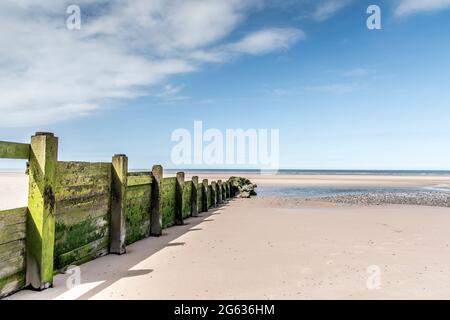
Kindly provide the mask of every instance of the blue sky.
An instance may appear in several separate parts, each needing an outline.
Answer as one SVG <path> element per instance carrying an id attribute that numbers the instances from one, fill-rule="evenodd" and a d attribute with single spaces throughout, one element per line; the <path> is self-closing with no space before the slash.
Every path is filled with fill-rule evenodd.
<path id="1" fill-rule="evenodd" d="M 1 107 L 0 140 L 27 142 L 34 131 L 52 131 L 60 137 L 60 160 L 109 161 L 114 153 L 127 153 L 132 168 L 149 168 L 156 162 L 172 168 L 170 153 L 174 143 L 170 139 L 171 133 L 178 128 L 192 129 L 194 120 L 201 120 L 206 128 L 230 129 L 267 128 L 280 129 L 280 164 L 282 168 L 323 169 L 423 169 L 450 170 L 450 18 L 450 0 L 353 1 L 349 0 L 297 1 L 249 1 L 244 6 L 237 1 L 165 1 L 126 1 L 120 4 L 116 1 L 78 1 L 82 11 L 82 30 L 69 31 L 62 27 L 68 2 L 32 5 L 32 1 L 5 1 L 1 6 L 0 96 L 5 103 Z M 378 4 L 382 11 L 382 30 L 368 30 L 366 26 L 368 4 Z M 16 162 L 2 160 L 2 166 L 17 166 Z"/>

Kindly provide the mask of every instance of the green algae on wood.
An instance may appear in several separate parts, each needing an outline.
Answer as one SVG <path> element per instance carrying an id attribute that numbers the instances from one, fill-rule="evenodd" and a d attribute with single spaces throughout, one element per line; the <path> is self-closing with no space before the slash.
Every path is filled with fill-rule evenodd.
<path id="1" fill-rule="evenodd" d="M 55 270 L 63 270 L 68 266 L 76 262 L 69 259 L 67 253 L 78 249 L 104 237 L 109 237 L 110 221 L 111 186 L 112 178 L 112 163 L 68 162 L 58 162 L 57 171 L 55 244 L 54 265 Z M 65 254 L 67 258 L 61 259 Z"/>
<path id="2" fill-rule="evenodd" d="M 182 195 L 182 214 L 184 220 L 192 215 L 192 202 L 193 182 L 191 181 L 186 181 L 184 184 Z"/>
<path id="3" fill-rule="evenodd" d="M 16 209 L 0 211 L 0 298 L 12 293 L 24 287 L 25 285 L 25 250 L 26 244 L 25 240 L 26 234 L 26 226 L 27 208 L 20 208 Z"/>
<path id="4" fill-rule="evenodd" d="M 210 206 L 210 188 L 208 184 L 208 179 L 203 179 L 202 183 L 203 185 L 203 211 L 206 212 L 209 210 Z"/>
<path id="5" fill-rule="evenodd" d="M 0 158 L 7 159 L 21 159 L 28 160 L 30 155 L 30 144 L 17 143 L 11 142 L 0 141 Z"/>
<path id="6" fill-rule="evenodd" d="M 204 200 L 203 193 L 203 183 L 198 183 L 197 186 L 197 207 L 198 213 L 200 213 L 204 211 L 203 198 Z"/>
<path id="7" fill-rule="evenodd" d="M 134 172 L 132 173 L 128 173 L 128 177 L 127 184 L 128 187 L 144 185 L 151 184 L 153 179 L 152 174 L 151 172 Z"/>
<path id="8" fill-rule="evenodd" d="M 161 182 L 161 206 L 162 224 L 162 228 L 166 228 L 175 224 L 176 204 L 176 192 L 177 178 L 163 178 Z"/>
<path id="9" fill-rule="evenodd" d="M 75 249 L 60 256 L 58 263 L 59 269 L 75 264 L 76 265 L 92 260 L 96 258 L 107 254 L 108 252 L 109 237 L 107 236 L 94 241 L 83 246 Z"/>
<path id="10" fill-rule="evenodd" d="M 0 278 L 0 299 L 6 296 L 10 295 L 19 290 L 25 287 L 25 272 L 26 271 L 22 270 L 20 271 L 4 278 Z"/>
<path id="11" fill-rule="evenodd" d="M 210 207 L 212 207 L 213 208 L 217 206 L 217 186 L 215 181 L 212 181 L 210 187 Z"/>
<path id="12" fill-rule="evenodd" d="M 150 228 L 150 235 L 155 236 L 160 236 L 162 233 L 163 224 L 162 220 L 161 203 L 161 193 L 162 189 L 161 187 L 163 176 L 163 169 L 161 165 L 154 165 L 152 168 L 152 178 L 151 201 Z"/>
<path id="13" fill-rule="evenodd" d="M 28 204 L 27 231 L 27 281 L 33 288 L 42 290 L 51 286 L 53 281 L 53 263 L 55 228 L 55 197 L 57 165 L 58 145 L 58 139 L 52 133 L 37 133 L 31 140 L 31 144 L 29 164 L 29 189 Z"/>
<path id="14" fill-rule="evenodd" d="M 177 181 L 176 185 L 175 198 L 176 207 L 175 212 L 175 224 L 179 225 L 183 225 L 184 223 L 183 208 L 183 192 L 185 176 L 184 172 L 177 172 L 176 177 Z"/>
<path id="15" fill-rule="evenodd" d="M 222 204 L 222 180 L 218 180 L 217 183 L 216 187 L 217 191 L 216 193 L 217 203 L 218 205 Z"/>
<path id="16" fill-rule="evenodd" d="M 151 193 L 151 183 L 146 185 L 136 185 L 127 187 L 126 204 L 126 211 L 125 215 L 126 221 L 126 236 L 125 241 L 127 245 L 135 242 L 149 236 L 150 230 Z"/>
<path id="17" fill-rule="evenodd" d="M 126 238 L 125 216 L 126 206 L 127 177 L 128 173 L 128 158 L 124 155 L 115 155 L 112 160 L 112 177 L 111 212 L 111 229 L 110 234 L 111 238 L 110 249 L 110 253 L 121 254 L 126 252 L 125 238 Z"/>
<path id="18" fill-rule="evenodd" d="M 198 201 L 198 176 L 193 176 L 192 179 L 191 184 L 191 188 L 192 188 L 190 200 L 191 204 L 191 214 L 193 217 L 197 217 L 199 212 Z"/>

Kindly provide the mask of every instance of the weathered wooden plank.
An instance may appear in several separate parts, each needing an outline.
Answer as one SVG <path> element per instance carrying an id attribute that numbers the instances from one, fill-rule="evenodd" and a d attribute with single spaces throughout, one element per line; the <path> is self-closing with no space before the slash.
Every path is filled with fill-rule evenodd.
<path id="1" fill-rule="evenodd" d="M 11 259 L 18 256 L 24 255 L 25 249 L 25 240 L 21 239 L 22 240 L 18 240 L 3 244 L 0 245 L 0 261 L 3 261 Z"/>
<path id="2" fill-rule="evenodd" d="M 141 171 L 139 172 L 128 172 L 128 177 L 133 176 L 146 176 L 150 175 L 151 177 L 152 173 L 151 171 Z"/>
<path id="3" fill-rule="evenodd" d="M 109 249 L 106 247 L 93 252 L 93 253 L 79 259 L 66 264 L 59 267 L 57 267 L 57 270 L 62 273 L 66 271 L 69 266 L 76 265 L 81 265 L 88 262 L 100 257 L 104 256 L 109 254 Z"/>
<path id="4" fill-rule="evenodd" d="M 89 207 L 94 209 L 104 204 L 108 204 L 110 199 L 110 193 L 106 191 L 105 193 L 90 195 L 82 197 L 78 197 L 74 198 L 57 200 L 56 203 L 58 207 L 56 214 L 59 214 L 64 212 L 68 212 L 82 208 L 88 209 Z"/>
<path id="5" fill-rule="evenodd" d="M 57 258 L 58 262 L 57 268 L 59 269 L 64 267 L 70 264 L 72 264 L 86 257 L 89 257 L 89 260 L 93 259 L 97 256 L 98 252 L 104 252 L 107 248 L 109 244 L 109 237 L 104 237 L 81 247 L 61 255 Z"/>
<path id="6" fill-rule="evenodd" d="M 133 199 L 141 200 L 141 199 L 150 201 L 151 195 L 151 185 L 142 185 L 138 186 L 128 187 L 127 191 L 126 200 L 135 200 Z"/>
<path id="7" fill-rule="evenodd" d="M 25 272 L 23 271 L 19 271 L 19 272 L 13 275 L 0 279 L 0 298 L 4 297 L 13 293 L 21 289 L 25 286 Z"/>
<path id="8" fill-rule="evenodd" d="M 177 178 L 175 177 L 173 178 L 164 178 L 161 180 L 160 193 L 160 202 L 161 210 L 160 208 L 162 219 L 162 227 L 166 228 L 174 224 L 175 224 L 176 208 L 176 198 Z"/>
<path id="9" fill-rule="evenodd" d="M 150 232 L 150 223 L 151 201 L 152 184 L 148 184 L 146 185 L 127 187 L 126 200 L 126 243 L 127 245 L 149 236 Z"/>
<path id="10" fill-rule="evenodd" d="M 30 151 L 30 144 L 16 143 L 10 142 L 0 141 L 0 158 L 9 159 L 24 159 L 28 160 L 29 159 Z"/>
<path id="11" fill-rule="evenodd" d="M 150 175 L 143 175 L 137 176 L 129 175 L 127 181 L 127 186 L 129 187 L 143 185 L 147 185 L 152 183 L 152 176 Z"/>
<path id="12" fill-rule="evenodd" d="M 108 171 L 106 170 L 111 170 L 111 163 L 102 163 L 77 162 L 68 162 L 58 161 L 58 174 L 89 174 L 102 173 Z"/>
<path id="13" fill-rule="evenodd" d="M 0 244 L 4 244 L 10 242 L 18 240 L 23 239 L 25 238 L 26 230 L 26 224 L 24 223 L 19 223 L 21 224 L 16 224 L 5 226 L 1 226 L 0 229 Z"/>
<path id="14" fill-rule="evenodd" d="M 25 259 L 23 255 L 19 255 L 21 256 L 14 257 L 8 260 L 6 260 L 0 261 L 0 279 L 9 276 L 18 272 L 24 269 Z"/>
<path id="15" fill-rule="evenodd" d="M 27 209 L 26 207 L 24 208 L 19 208 L 10 210 L 0 211 L 0 228 L 3 226 L 14 224 L 22 223 L 26 222 Z"/>
<path id="16" fill-rule="evenodd" d="M 60 254 L 63 254 L 85 245 L 89 243 L 109 235 L 109 225 L 104 225 L 106 226 L 96 228 L 95 230 L 86 232 L 80 237 L 76 239 L 76 243 L 73 238 L 74 238 L 74 234 L 67 232 L 61 232 L 58 237 L 55 241 L 55 246 L 58 250 L 54 249 Z"/>
<path id="17" fill-rule="evenodd" d="M 110 185 L 111 181 L 111 174 L 106 172 L 102 173 L 96 174 L 59 174 L 57 181 L 57 187 L 62 188 L 75 186 L 84 186 L 93 185 L 100 186 Z"/>
<path id="18" fill-rule="evenodd" d="M 58 189 L 56 193 L 56 201 L 73 200 L 105 195 L 109 195 L 110 191 L 110 185 L 102 186 L 89 185 L 87 186 L 67 187 Z"/>
<path id="19" fill-rule="evenodd" d="M 56 215 L 56 223 L 63 223 L 69 225 L 75 224 L 84 221 L 104 216 L 109 216 L 109 205 L 105 204 L 97 207 L 91 207 L 86 209 L 76 210 L 67 211 L 67 212 Z"/>
<path id="20" fill-rule="evenodd" d="M 75 250 L 95 241 L 109 236 L 109 226 L 105 220 L 98 219 L 97 221 L 94 220 L 85 222 L 72 226 L 67 226 L 58 224 L 56 225 L 58 237 L 55 241 L 55 254 L 60 255 Z"/>

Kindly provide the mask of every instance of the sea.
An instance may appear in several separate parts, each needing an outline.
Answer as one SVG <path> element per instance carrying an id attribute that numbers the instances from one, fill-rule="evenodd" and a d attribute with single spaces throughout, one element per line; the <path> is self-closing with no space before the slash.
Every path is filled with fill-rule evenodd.
<path id="1" fill-rule="evenodd" d="M 340 175 L 349 175 L 362 176 L 367 175 L 374 176 L 449 176 L 449 184 L 444 184 L 432 185 L 424 187 L 355 187 L 339 186 L 333 187 L 311 186 L 258 186 L 257 190 L 258 196 L 265 197 L 305 197 L 309 198 L 345 195 L 354 195 L 370 193 L 407 193 L 430 192 L 446 192 L 450 193 L 450 171 L 446 170 L 309 170 L 286 169 L 277 171 L 278 175 Z M 232 174 L 249 175 L 261 174 L 261 170 L 238 170 L 234 169 L 224 170 L 223 169 L 217 170 L 205 169 L 203 170 L 167 170 L 167 172 L 172 173 L 179 171 L 185 171 L 192 174 L 206 175 L 207 173 L 216 174 L 224 174 L 228 173 Z"/>

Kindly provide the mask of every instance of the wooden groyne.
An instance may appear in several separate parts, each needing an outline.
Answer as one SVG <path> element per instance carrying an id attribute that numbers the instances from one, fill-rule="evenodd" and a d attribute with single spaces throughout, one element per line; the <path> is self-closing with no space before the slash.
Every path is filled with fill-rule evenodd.
<path id="1" fill-rule="evenodd" d="M 199 214 L 228 201 L 236 192 L 229 181 L 210 181 L 203 179 L 200 183 L 197 176 L 186 182 L 184 172 L 177 173 L 175 177 L 163 177 L 163 166 L 155 165 L 149 172 L 128 172 L 128 159 L 126 155 L 115 155 L 109 163 L 68 162 L 58 161 L 58 138 L 51 133 L 36 133 L 29 144 L 6 142 L 0 141 L 0 158 L 9 159 L 22 159 L 28 161 L 29 191 L 27 207 L 4 211 L 0 211 L 0 298 L 28 286 L 40 291 L 52 286 L 54 274 L 62 272 L 70 265 L 78 265 L 109 253 L 125 254 L 127 245 L 150 236 L 161 236 L 163 228 L 183 224 L 185 219 Z"/>

